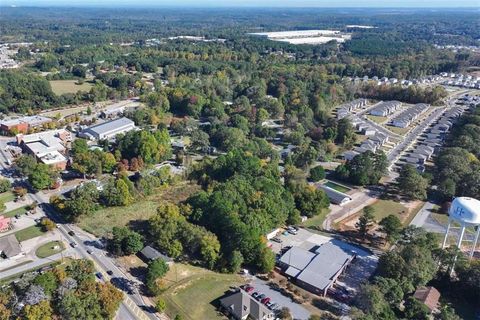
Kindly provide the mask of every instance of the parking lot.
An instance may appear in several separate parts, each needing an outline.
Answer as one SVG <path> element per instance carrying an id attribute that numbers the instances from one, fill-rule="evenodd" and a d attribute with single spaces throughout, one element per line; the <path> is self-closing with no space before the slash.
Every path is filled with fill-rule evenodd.
<path id="1" fill-rule="evenodd" d="M 251 292 L 257 292 L 265 295 L 271 299 L 270 301 L 277 304 L 282 307 L 288 307 L 294 319 L 303 320 L 307 320 L 310 316 L 310 312 L 300 304 L 294 302 L 288 297 L 283 295 L 280 291 L 272 289 L 267 282 L 258 278 L 254 277 L 250 285 L 254 287 L 254 290 Z"/>

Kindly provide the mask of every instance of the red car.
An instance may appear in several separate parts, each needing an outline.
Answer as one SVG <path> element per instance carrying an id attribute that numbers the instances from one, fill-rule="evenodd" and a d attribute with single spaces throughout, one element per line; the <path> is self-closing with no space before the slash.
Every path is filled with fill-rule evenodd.
<path id="1" fill-rule="evenodd" d="M 268 297 L 265 298 L 260 301 L 264 304 L 268 304 L 266 303 L 270 302 L 271 299 Z"/>
<path id="2" fill-rule="evenodd" d="M 247 293 L 251 293 L 254 289 L 255 288 L 251 286 L 246 286 L 244 289 Z"/>

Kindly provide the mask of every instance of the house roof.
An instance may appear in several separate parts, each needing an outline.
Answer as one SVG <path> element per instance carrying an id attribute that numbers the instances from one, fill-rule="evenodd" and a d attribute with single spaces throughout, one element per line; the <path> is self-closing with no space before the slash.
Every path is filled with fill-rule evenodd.
<path id="1" fill-rule="evenodd" d="M 171 258 L 161 253 L 157 250 L 154 248 L 150 246 L 145 246 L 140 252 L 146 259 L 151 260 L 155 260 L 160 258 L 166 262 L 169 262 L 174 261 Z"/>
<path id="2" fill-rule="evenodd" d="M 248 317 L 255 320 L 264 320 L 266 315 L 271 315 L 274 313 L 260 302 L 256 300 L 246 292 L 240 288 L 240 290 L 224 298 L 220 299 L 220 304 L 224 307 L 228 309 L 238 319 L 245 319 Z"/>
<path id="3" fill-rule="evenodd" d="M 0 252 L 1 252 L 8 258 L 15 256 L 21 253 L 21 249 L 20 244 L 16 238 L 14 234 L 12 234 L 7 236 L 0 238 Z"/>
<path id="4" fill-rule="evenodd" d="M 431 287 L 420 287 L 415 291 L 414 296 L 416 299 L 423 303 L 432 311 L 436 309 L 438 304 L 439 299 L 441 295 L 439 291 L 435 288 L 430 286 Z"/>

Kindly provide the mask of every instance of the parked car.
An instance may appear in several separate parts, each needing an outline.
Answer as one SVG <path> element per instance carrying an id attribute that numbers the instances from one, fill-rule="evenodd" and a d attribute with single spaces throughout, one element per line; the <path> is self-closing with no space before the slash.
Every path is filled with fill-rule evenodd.
<path id="1" fill-rule="evenodd" d="M 102 280 L 103 278 L 103 277 L 102 273 L 98 272 L 95 274 L 98 279 Z"/>
<path id="2" fill-rule="evenodd" d="M 260 301 L 266 297 L 266 295 L 265 294 L 261 294 L 257 296 L 256 299 Z"/>
<path id="3" fill-rule="evenodd" d="M 74 230 L 73 232 L 72 230 L 68 232 L 68 235 L 73 236 L 75 235 Z"/>
<path id="4" fill-rule="evenodd" d="M 73 249 L 74 248 L 77 246 L 77 243 L 75 242 L 71 242 L 70 245 Z"/>
<path id="5" fill-rule="evenodd" d="M 273 242 L 282 243 L 283 242 L 280 238 L 276 237 L 275 237 L 271 239 Z"/>
<path id="6" fill-rule="evenodd" d="M 263 299 L 260 301 L 264 304 L 268 304 L 266 303 L 270 302 L 271 298 L 267 297 Z"/>
<path id="7" fill-rule="evenodd" d="M 288 231 L 284 231 L 282 234 L 285 236 L 288 236 L 289 234 L 289 232 Z"/>
<path id="8" fill-rule="evenodd" d="M 259 294 L 258 292 L 254 292 L 253 294 L 252 292 L 252 297 L 255 298 L 256 298 L 260 295 Z"/>
<path id="9" fill-rule="evenodd" d="M 267 307 L 271 310 L 276 310 L 278 308 L 278 304 L 276 303 L 271 303 L 269 307 L 267 304 Z"/>
<path id="10" fill-rule="evenodd" d="M 93 251 L 89 249 L 87 251 L 88 254 L 93 254 Z"/>
<path id="11" fill-rule="evenodd" d="M 254 289 L 254 287 L 250 286 L 245 286 L 244 289 L 247 293 L 251 293 Z"/>
<path id="12" fill-rule="evenodd" d="M 298 231 L 295 229 L 290 229 L 289 228 L 288 233 L 295 235 L 298 234 Z"/>

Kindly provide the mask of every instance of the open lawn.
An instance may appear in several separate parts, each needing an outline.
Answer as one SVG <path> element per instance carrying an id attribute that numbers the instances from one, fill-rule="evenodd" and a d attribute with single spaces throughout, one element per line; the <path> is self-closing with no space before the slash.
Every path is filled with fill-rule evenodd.
<path id="1" fill-rule="evenodd" d="M 308 219 L 304 222 L 301 224 L 305 227 L 310 228 L 308 227 L 318 226 L 322 227 L 323 222 L 330 211 L 330 209 L 323 209 L 321 213 L 320 214 Z"/>
<path id="2" fill-rule="evenodd" d="M 115 226 L 120 227 L 131 224 L 136 229 L 142 229 L 147 221 L 155 212 L 161 202 L 164 201 L 177 203 L 184 200 L 200 188 L 196 185 L 181 182 L 175 185 L 161 187 L 154 194 L 131 205 L 126 207 L 114 207 L 104 208 L 96 212 L 90 216 L 82 216 L 79 220 L 78 225 L 83 229 L 98 236 L 106 236 Z"/>
<path id="3" fill-rule="evenodd" d="M 198 319 L 207 319 L 212 320 L 225 318 L 217 314 L 216 307 L 218 304 L 218 298 L 223 296 L 230 286 L 236 286 L 244 283 L 243 279 L 238 275 L 226 274 L 220 274 L 200 268 L 181 264 L 174 264 L 165 277 L 166 281 L 171 283 L 170 287 L 161 295 L 167 305 L 166 313 L 173 319 L 177 314 L 181 314 L 183 319 L 195 320 Z"/>
<path id="4" fill-rule="evenodd" d="M 388 130 L 392 131 L 394 133 L 401 135 L 405 135 L 410 129 L 409 127 L 405 128 L 401 128 L 392 126 L 388 126 Z"/>
<path id="5" fill-rule="evenodd" d="M 13 217 L 18 214 L 18 215 L 22 215 L 26 213 L 25 212 L 29 211 L 27 210 L 27 206 L 23 206 L 5 213 L 2 214 L 3 216 L 8 217 Z"/>
<path id="6" fill-rule="evenodd" d="M 0 193 L 0 202 L 4 203 L 12 201 L 15 199 L 15 195 L 11 191 L 7 191 L 7 192 Z"/>
<path id="7" fill-rule="evenodd" d="M 35 253 L 37 257 L 41 258 L 45 258 L 51 256 L 60 252 L 64 250 L 65 248 L 64 244 L 62 242 L 58 241 L 52 241 L 43 245 L 38 248 L 37 249 Z M 58 246 L 58 250 L 54 248 Z"/>
<path id="8" fill-rule="evenodd" d="M 367 115 L 368 119 L 369 119 L 376 123 L 381 124 L 387 121 L 388 119 L 388 117 L 377 116 L 371 115 Z"/>
<path id="9" fill-rule="evenodd" d="M 67 93 L 75 93 L 79 91 L 84 91 L 88 92 L 93 85 L 91 83 L 85 82 L 82 84 L 77 84 L 77 80 L 51 80 L 53 81 L 49 81 L 52 89 L 55 94 L 57 95 L 61 95 Z"/>
<path id="10" fill-rule="evenodd" d="M 399 203 L 391 200 L 384 200 L 380 199 L 372 205 L 371 205 L 374 209 L 375 220 L 378 222 L 385 217 L 391 214 L 396 215 L 401 221 L 405 220 L 405 216 L 408 210 L 406 207 Z"/>
<path id="11" fill-rule="evenodd" d="M 38 237 L 44 234 L 46 232 L 44 231 L 43 231 L 42 227 L 38 225 L 34 225 L 34 226 L 29 227 L 18 231 L 14 233 L 18 241 L 20 242 L 34 238 Z"/>

